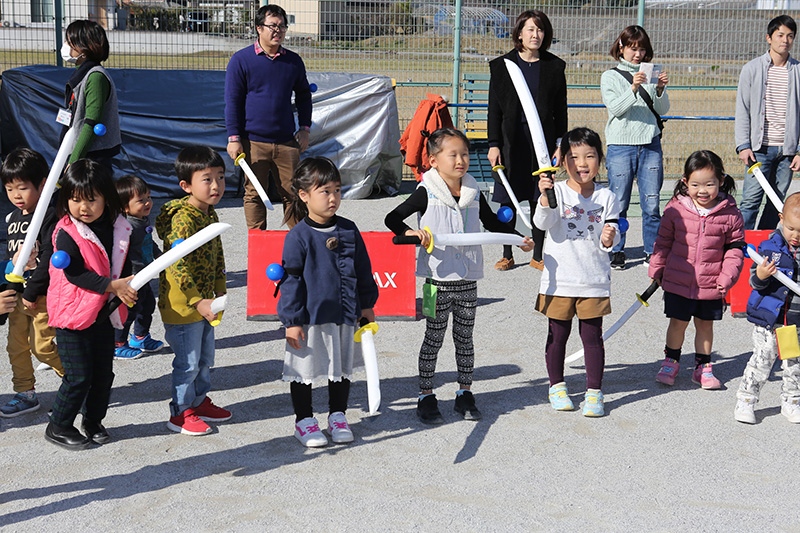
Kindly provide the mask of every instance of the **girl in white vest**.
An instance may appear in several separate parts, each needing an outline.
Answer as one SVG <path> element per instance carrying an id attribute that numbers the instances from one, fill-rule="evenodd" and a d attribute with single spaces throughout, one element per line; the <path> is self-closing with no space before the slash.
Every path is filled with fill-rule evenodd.
<path id="1" fill-rule="evenodd" d="M 512 227 L 500 222 L 482 195 L 474 178 L 467 173 L 469 165 L 469 141 L 461 131 L 443 127 L 430 135 L 427 144 L 431 169 L 423 174 L 422 181 L 411 196 L 386 216 L 385 223 L 395 234 L 419 237 L 421 244 L 418 255 L 416 275 L 426 279 L 426 299 L 435 300 L 435 313 L 427 317 L 425 336 L 419 355 L 420 394 L 416 413 L 423 423 L 438 424 L 444 423 L 433 388 L 433 380 L 438 354 L 443 342 L 451 309 L 454 317 L 453 332 L 459 386 L 456 393 L 454 410 L 467 420 L 478 420 L 481 416 L 470 390 L 474 363 L 473 331 L 477 298 L 477 280 L 483 278 L 483 257 L 481 246 L 453 246 L 435 247 L 430 254 L 425 250 L 430 241 L 430 234 L 422 229 L 413 230 L 403 220 L 417 212 L 419 229 L 428 227 L 432 233 L 480 233 L 482 225 L 491 232 L 515 233 Z M 533 247 L 533 242 L 527 237 L 521 249 L 529 253 Z"/>

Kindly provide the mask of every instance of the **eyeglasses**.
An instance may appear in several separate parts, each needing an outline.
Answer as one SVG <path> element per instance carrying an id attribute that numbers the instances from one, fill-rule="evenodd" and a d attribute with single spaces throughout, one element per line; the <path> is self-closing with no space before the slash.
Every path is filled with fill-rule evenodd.
<path id="1" fill-rule="evenodd" d="M 271 24 L 267 25 L 262 25 L 260 26 L 269 29 L 271 32 L 276 33 L 284 33 L 288 30 L 288 26 L 286 25 L 282 25 Z"/>

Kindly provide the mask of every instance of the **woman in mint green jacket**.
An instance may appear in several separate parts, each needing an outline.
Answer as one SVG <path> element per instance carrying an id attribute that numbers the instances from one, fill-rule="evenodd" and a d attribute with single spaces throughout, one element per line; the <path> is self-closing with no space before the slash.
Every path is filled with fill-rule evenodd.
<path id="1" fill-rule="evenodd" d="M 660 223 L 660 190 L 663 183 L 663 157 L 661 144 L 660 117 L 669 110 L 669 102 L 666 91 L 668 76 L 663 70 L 658 74 L 657 83 L 650 83 L 645 72 L 640 71 L 640 63 L 652 61 L 653 51 L 648 35 L 641 26 L 629 26 L 620 33 L 611 48 L 610 55 L 619 62 L 616 68 L 604 72 L 601 78 L 601 93 L 609 116 L 605 131 L 607 147 L 606 164 L 610 189 L 615 193 L 621 204 L 621 217 L 626 217 L 631 195 L 634 176 L 637 180 L 642 212 L 642 229 L 644 245 L 645 262 L 649 262 Z M 623 232 L 620 243 L 613 248 L 611 267 L 620 270 L 625 268 L 625 235 Z"/>

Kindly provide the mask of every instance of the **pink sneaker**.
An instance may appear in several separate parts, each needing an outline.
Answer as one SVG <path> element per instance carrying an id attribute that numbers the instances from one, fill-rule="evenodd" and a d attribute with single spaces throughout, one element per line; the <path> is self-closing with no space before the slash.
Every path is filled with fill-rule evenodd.
<path id="1" fill-rule="evenodd" d="M 663 360 L 660 370 L 655 378 L 657 382 L 670 386 L 674 385 L 680 366 L 677 360 L 668 357 Z"/>
<path id="2" fill-rule="evenodd" d="M 721 389 L 721 382 L 713 375 L 712 367 L 712 363 L 707 363 L 696 368 L 693 373 L 692 380 L 695 383 L 700 385 L 702 389 L 710 390 Z"/>

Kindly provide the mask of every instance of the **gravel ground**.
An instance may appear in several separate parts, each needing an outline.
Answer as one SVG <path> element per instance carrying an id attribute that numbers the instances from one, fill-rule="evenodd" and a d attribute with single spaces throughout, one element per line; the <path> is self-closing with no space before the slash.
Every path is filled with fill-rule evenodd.
<path id="1" fill-rule="evenodd" d="M 0 469 L 5 472 L 0 490 L 0 528 L 4 531 L 157 530 L 161 531 L 280 530 L 307 528 L 331 530 L 502 531 L 583 530 L 612 531 L 799 531 L 800 511 L 793 502 L 798 470 L 784 455 L 795 451 L 799 429 L 780 415 L 780 378 L 773 376 L 764 388 L 755 427 L 734 422 L 735 392 L 751 350 L 751 324 L 727 314 L 715 327 L 715 371 L 725 388 L 708 392 L 691 383 L 690 355 L 686 356 L 677 384 L 669 389 L 653 381 L 662 355 L 666 325 L 659 294 L 608 342 L 604 387 L 607 417 L 589 420 L 577 412 L 554 412 L 548 405 L 544 350 L 547 320 L 532 309 L 541 274 L 527 265 L 527 254 L 515 251 L 521 265 L 506 273 L 493 270 L 500 248 L 485 251 L 485 279 L 479 283 L 479 307 L 474 339 L 477 353 L 474 390 L 484 417 L 479 423 L 462 421 L 453 411 L 456 372 L 452 342 L 446 339 L 438 365 L 437 390 L 446 424 L 431 428 L 416 421 L 416 354 L 423 337 L 424 321 L 383 322 L 375 341 L 380 355 L 383 402 L 379 416 L 367 416 L 366 382 L 354 380 L 348 416 L 357 439 L 352 444 L 305 450 L 293 437 L 293 415 L 287 385 L 280 380 L 284 342 L 279 323 L 246 321 L 246 233 L 239 200 L 224 200 L 219 211 L 222 220 L 235 226 L 223 236 L 232 304 L 218 329 L 212 398 L 235 416 L 205 437 L 187 437 L 167 431 L 171 353 L 116 363 L 111 409 L 105 421 L 113 442 L 80 452 L 65 451 L 43 440 L 43 433 L 59 381 L 52 371 L 36 372 L 42 410 L 13 419 L 0 419 Z M 612 324 L 649 284 L 641 248 L 632 247 L 629 268 L 613 273 Z M 356 221 L 362 230 L 383 230 L 382 218 L 400 199 L 345 201 L 339 213 Z M 583 366 L 569 367 L 566 380 L 576 404 L 582 401 L 585 383 Z M 10 369 L 5 357 L 0 363 L 3 402 L 11 396 Z M 316 387 L 314 399 L 322 426 L 327 396 L 324 387 Z M 629 243 L 641 243 L 640 219 L 632 219 Z M 568 354 L 581 346 L 576 330 L 568 344 Z M 163 327 L 157 317 L 152 335 L 163 340 Z M 691 354 L 693 334 L 690 327 L 683 352 Z"/>

